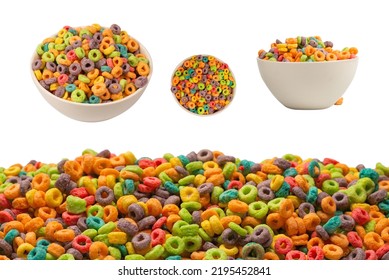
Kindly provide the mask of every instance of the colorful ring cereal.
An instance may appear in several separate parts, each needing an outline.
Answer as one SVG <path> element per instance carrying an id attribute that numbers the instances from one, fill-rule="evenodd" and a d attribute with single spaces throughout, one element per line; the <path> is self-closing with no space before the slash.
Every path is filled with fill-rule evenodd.
<path id="1" fill-rule="evenodd" d="M 144 157 L 138 159 L 130 152 L 115 155 L 106 149 L 98 153 L 88 149 L 83 155 L 74 159 L 61 160 L 57 164 L 31 163 L 24 166 L 17 164 L 7 168 L 0 168 L 0 259 L 57 260 L 105 259 L 144 260 L 177 259 L 210 260 L 239 259 L 336 260 L 389 259 L 389 245 L 388 190 L 382 182 L 389 181 L 384 172 L 387 168 L 381 164 L 376 168 L 350 167 L 331 159 L 320 160 L 304 159 L 292 155 L 255 162 L 224 155 L 220 152 L 206 149 L 179 156 L 167 154 L 155 159 Z M 120 61 L 112 60 L 113 64 L 120 65 Z"/>
<path id="2" fill-rule="evenodd" d="M 230 104 L 234 97 L 236 89 L 236 84 L 234 76 L 227 64 L 215 57 L 210 55 L 195 55 L 186 59 L 176 67 L 172 76 L 171 85 L 171 91 L 179 105 L 186 110 L 197 115 L 211 115 L 221 111 Z"/>

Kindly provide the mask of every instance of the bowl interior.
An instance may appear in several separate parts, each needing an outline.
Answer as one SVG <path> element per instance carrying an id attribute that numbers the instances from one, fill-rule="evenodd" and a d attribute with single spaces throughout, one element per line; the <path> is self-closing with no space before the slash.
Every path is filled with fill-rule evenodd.
<path id="1" fill-rule="evenodd" d="M 268 61 L 257 58 L 257 61 L 260 74 L 264 82 L 275 98 L 285 106 L 292 109 L 323 109 L 332 106 L 345 92 L 352 81 L 356 72 L 358 61 L 358 57 L 353 59 L 337 61 L 302 63 L 298 62 L 293 63 Z"/>
<path id="2" fill-rule="evenodd" d="M 119 100 L 104 103 L 92 104 L 79 103 L 70 101 L 56 96 L 41 86 L 32 69 L 30 67 L 30 73 L 34 83 L 45 100 L 52 106 L 61 113 L 66 116 L 73 119 L 86 122 L 95 122 L 107 120 L 117 116 L 121 114 L 134 105 L 141 96 L 149 84 L 153 71 L 153 64 L 151 56 L 147 50 L 136 38 L 131 37 L 138 42 L 141 53 L 145 55 L 149 62 L 150 71 L 147 77 L 148 81 L 146 85 L 141 88 L 137 89 L 134 93 Z M 39 58 L 38 54 L 34 51 L 32 56 L 30 66 L 35 59 Z M 56 37 L 55 33 L 52 37 Z"/>

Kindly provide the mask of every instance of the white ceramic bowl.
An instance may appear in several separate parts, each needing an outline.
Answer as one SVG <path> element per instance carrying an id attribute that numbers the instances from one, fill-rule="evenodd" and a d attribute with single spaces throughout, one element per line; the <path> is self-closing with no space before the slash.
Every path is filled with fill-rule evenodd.
<path id="1" fill-rule="evenodd" d="M 257 59 L 258 66 L 260 74 L 264 82 L 275 98 L 286 107 L 293 109 L 323 109 L 331 107 L 345 92 L 354 78 L 358 63 L 358 57 L 352 59 L 336 61 L 318 62 L 290 62 L 277 62 Z"/>
<path id="2" fill-rule="evenodd" d="M 173 92 L 172 91 L 172 95 L 177 104 L 184 110 L 189 113 L 193 115 L 198 115 L 196 116 L 204 117 L 216 115 L 226 110 L 232 102 L 236 94 L 236 80 L 234 75 L 229 65 L 227 64 L 230 72 L 235 82 L 235 86 L 232 90 L 231 99 L 230 98 L 230 103 L 226 105 L 221 109 L 217 110 L 214 112 L 210 114 L 200 114 L 194 113 L 189 110 L 182 105 L 177 98 Z M 174 70 L 171 77 L 171 81 L 173 79 L 177 70 L 182 66 L 185 61 L 190 59 L 194 56 L 190 56 L 180 62 Z M 196 54 L 198 55 L 193 55 L 195 56 L 199 55 L 204 56 L 212 56 L 217 60 L 222 63 L 226 63 L 224 61 L 220 59 L 215 56 L 207 54 Z M 171 86 L 172 86 L 172 82 L 171 82 Z"/>
<path id="3" fill-rule="evenodd" d="M 106 103 L 92 104 L 79 103 L 66 100 L 56 96 L 42 87 L 36 78 L 33 71 L 30 66 L 30 72 L 34 83 L 45 100 L 53 107 L 65 116 L 79 121 L 90 122 L 97 122 L 107 120 L 120 115 L 134 105 L 143 94 L 149 83 L 152 75 L 153 65 L 151 57 L 146 48 L 138 41 L 134 38 L 138 43 L 140 48 L 140 52 L 145 55 L 149 62 L 150 72 L 148 76 L 147 75 L 148 82 L 144 87 L 140 88 L 132 94 L 122 99 Z M 30 65 L 39 57 L 34 50 Z"/>

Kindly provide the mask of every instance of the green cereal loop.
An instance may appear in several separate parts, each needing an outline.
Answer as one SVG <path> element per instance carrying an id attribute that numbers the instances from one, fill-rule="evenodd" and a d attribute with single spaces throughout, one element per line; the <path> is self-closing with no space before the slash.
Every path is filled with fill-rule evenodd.
<path id="1" fill-rule="evenodd" d="M 114 34 L 113 37 L 114 41 L 116 44 L 120 44 L 122 40 L 121 41 L 121 36 L 119 35 Z"/>
<path id="2" fill-rule="evenodd" d="M 192 217 L 191 213 L 185 208 L 181 208 L 183 209 L 180 209 L 179 213 L 178 213 L 179 215 L 182 219 L 183 220 L 188 223 L 191 224 L 193 220 Z"/>
<path id="3" fill-rule="evenodd" d="M 96 49 L 91 49 L 93 50 L 90 50 L 88 54 L 88 58 L 94 62 L 96 62 L 100 60 L 102 56 L 102 52 L 101 54 L 100 50 Z"/>
<path id="4" fill-rule="evenodd" d="M 265 251 L 262 245 L 252 242 L 250 242 L 243 246 L 242 251 L 242 258 L 248 260 L 262 260 L 264 257 Z"/>
<path id="5" fill-rule="evenodd" d="M 111 58 L 116 57 L 120 57 L 121 53 L 118 51 L 114 51 L 107 57 Z"/>
<path id="6" fill-rule="evenodd" d="M 163 156 L 164 159 L 169 162 L 173 157 L 174 159 L 174 155 L 170 153 L 165 153 Z"/>
<path id="7" fill-rule="evenodd" d="M 59 50 L 57 51 L 61 51 L 65 50 L 66 46 L 66 44 L 64 43 L 60 44 L 55 44 L 54 49 Z"/>
<path id="8" fill-rule="evenodd" d="M 377 164 L 376 162 L 376 168 L 377 172 L 380 171 L 384 172 L 383 173 L 382 175 L 384 175 L 389 176 L 389 167 L 384 166 L 382 163 L 378 162 Z"/>
<path id="9" fill-rule="evenodd" d="M 140 62 L 145 62 L 143 63 L 149 64 L 149 60 L 145 57 L 140 57 L 138 58 Z"/>
<path id="10" fill-rule="evenodd" d="M 199 225 L 197 224 L 187 224 L 189 225 L 184 225 L 180 227 L 180 236 L 194 236 L 198 235 L 199 227 Z"/>
<path id="11" fill-rule="evenodd" d="M 342 178 L 344 177 L 342 172 L 336 171 L 332 172 L 332 170 L 330 174 L 332 179 L 337 178 Z"/>
<path id="12" fill-rule="evenodd" d="M 179 192 L 179 187 L 174 184 L 174 183 L 170 181 L 166 181 L 164 184 L 165 189 L 171 194 L 178 194 Z"/>
<path id="13" fill-rule="evenodd" d="M 163 254 L 165 250 L 163 246 L 159 244 L 155 246 L 149 251 L 149 252 L 144 255 L 146 256 L 144 256 L 146 260 L 158 260 Z"/>
<path id="14" fill-rule="evenodd" d="M 243 227 L 246 231 L 247 231 L 249 235 L 253 233 L 254 229 L 254 228 L 248 225 Z"/>
<path id="15" fill-rule="evenodd" d="M 78 80 L 79 80 L 84 83 L 87 84 L 91 83 L 90 82 L 90 80 L 86 75 L 80 74 L 78 76 Z"/>
<path id="16" fill-rule="evenodd" d="M 357 181 L 356 185 L 361 185 L 365 190 L 367 194 L 368 195 L 370 195 L 373 191 L 374 193 L 375 188 L 375 184 L 373 180 L 371 178 L 367 177 L 363 177 Z"/>
<path id="17" fill-rule="evenodd" d="M 194 161 L 192 162 L 191 162 L 185 165 L 186 170 L 191 174 L 195 171 L 203 168 L 203 162 L 201 161 Z"/>
<path id="18" fill-rule="evenodd" d="M 203 228 L 199 228 L 199 229 L 198 233 L 201 238 L 206 242 L 211 242 L 212 240 L 212 238 L 207 234 Z"/>
<path id="19" fill-rule="evenodd" d="M 55 258 L 52 254 L 48 253 L 46 253 L 45 260 L 55 260 Z"/>
<path id="20" fill-rule="evenodd" d="M 97 235 L 93 238 L 94 243 L 95 242 L 100 241 L 104 243 L 108 246 L 110 246 L 109 240 L 108 238 L 108 234 L 99 234 Z"/>
<path id="21" fill-rule="evenodd" d="M 128 63 L 131 65 L 129 66 L 136 67 L 139 62 L 139 60 L 135 55 L 131 54 L 130 54 L 128 58 Z"/>
<path id="22" fill-rule="evenodd" d="M 103 218 L 104 210 L 103 212 L 103 207 L 97 204 L 93 205 L 87 210 L 87 217 L 96 216 L 96 217 Z"/>
<path id="23" fill-rule="evenodd" d="M 65 54 L 58 54 L 56 58 L 57 59 L 55 59 L 57 64 L 60 64 L 61 59 L 62 60 L 66 60 L 67 58 Z"/>
<path id="24" fill-rule="evenodd" d="M 78 89 L 74 90 L 71 94 L 71 99 L 74 103 L 75 102 L 81 103 L 85 101 L 86 97 L 86 95 L 84 91 L 80 89 Z"/>
<path id="25" fill-rule="evenodd" d="M 257 196 L 258 191 L 256 187 L 252 185 L 244 185 L 238 192 L 238 198 L 242 201 L 248 204 L 249 204 L 255 201 Z"/>
<path id="26" fill-rule="evenodd" d="M 86 211 L 86 200 L 83 199 L 79 197 L 71 195 L 68 195 L 66 199 L 66 209 L 69 213 L 74 214 L 80 214 Z"/>
<path id="27" fill-rule="evenodd" d="M 112 246 L 116 248 L 120 251 L 122 257 L 125 257 L 128 253 L 126 246 L 123 244 L 116 244 Z"/>
<path id="28" fill-rule="evenodd" d="M 365 202 L 367 198 L 367 194 L 366 191 L 362 185 L 354 184 L 356 185 L 353 185 L 347 189 L 342 191 L 343 192 L 347 195 L 351 204 L 356 203 L 363 203 Z"/>
<path id="29" fill-rule="evenodd" d="M 193 183 L 195 178 L 195 175 L 189 175 L 179 180 L 178 183 L 181 186 L 188 186 L 188 185 Z"/>
<path id="30" fill-rule="evenodd" d="M 72 254 L 66 253 L 64 254 L 63 254 L 57 259 L 60 260 L 75 260 L 74 256 Z"/>
<path id="31" fill-rule="evenodd" d="M 101 234 L 107 234 L 111 232 L 116 228 L 116 224 L 112 221 L 111 221 L 107 223 L 98 229 L 97 233 L 100 235 Z"/>
<path id="32" fill-rule="evenodd" d="M 85 57 L 85 51 L 82 47 L 78 47 L 75 49 L 75 53 L 78 58 L 81 59 Z"/>
<path id="33" fill-rule="evenodd" d="M 218 207 L 214 207 L 213 210 L 215 210 L 218 214 L 220 219 L 221 218 L 222 218 L 226 216 L 226 214 L 223 210 L 223 209 Z"/>
<path id="34" fill-rule="evenodd" d="M 213 189 L 213 190 L 211 194 L 211 200 L 212 204 L 217 204 L 219 203 L 219 199 L 220 195 L 224 192 L 224 189 L 222 187 L 216 186 Z"/>
<path id="35" fill-rule="evenodd" d="M 183 226 L 188 225 L 188 223 L 182 220 L 179 220 L 175 222 L 172 228 L 172 234 L 176 236 L 181 236 L 181 229 L 179 229 Z"/>
<path id="36" fill-rule="evenodd" d="M 43 45 L 44 44 L 39 44 L 36 48 L 36 53 L 40 56 L 42 56 L 45 51 Z"/>
<path id="37" fill-rule="evenodd" d="M 143 169 L 137 165 L 128 165 L 125 167 L 124 168 L 125 171 L 129 171 L 135 173 L 140 176 L 143 174 Z"/>
<path id="38" fill-rule="evenodd" d="M 297 159 L 295 155 L 291 154 L 284 154 L 286 155 L 282 156 L 282 158 L 288 161 L 296 161 L 296 159 Z"/>
<path id="39" fill-rule="evenodd" d="M 123 90 L 127 84 L 127 80 L 125 79 L 121 79 L 119 83 L 122 88 Z"/>
<path id="40" fill-rule="evenodd" d="M 145 260 L 145 257 L 139 254 L 133 254 L 125 256 L 125 260 Z"/>
<path id="41" fill-rule="evenodd" d="M 330 180 L 325 180 L 322 185 L 322 190 L 330 195 L 332 195 L 336 192 L 339 191 L 339 183 L 337 181 L 329 179 Z"/>
<path id="42" fill-rule="evenodd" d="M 50 52 L 45 52 L 42 56 L 41 58 L 43 62 L 54 62 L 55 58 L 54 54 Z"/>
<path id="43" fill-rule="evenodd" d="M 163 171 L 158 175 L 158 177 L 162 182 L 164 184 L 167 182 L 172 182 L 173 184 L 173 180 Z"/>
<path id="44" fill-rule="evenodd" d="M 82 151 L 82 155 L 91 155 L 96 156 L 97 154 L 98 153 L 94 150 L 89 148 L 87 149 L 86 149 Z"/>
<path id="45" fill-rule="evenodd" d="M 4 193 L 5 189 L 9 186 L 13 184 L 11 183 L 5 183 L 1 185 L 0 186 L 0 193 Z"/>
<path id="46" fill-rule="evenodd" d="M 170 236 L 165 242 L 164 246 L 166 251 L 171 254 L 174 255 L 180 255 L 184 252 L 185 248 L 185 244 L 181 237 L 177 236 Z"/>
<path id="47" fill-rule="evenodd" d="M 281 204 L 285 198 L 281 197 L 280 197 L 269 201 L 267 204 L 268 207 L 271 212 L 278 212 Z"/>
<path id="48" fill-rule="evenodd" d="M 267 204 L 265 202 L 261 201 L 256 201 L 251 203 L 250 202 L 248 212 L 249 216 L 251 216 L 257 219 L 260 219 L 264 218 L 267 214 L 269 210 L 269 208 Z"/>
<path id="49" fill-rule="evenodd" d="M 88 29 L 84 28 L 85 29 L 81 29 L 79 33 L 79 37 L 81 37 L 82 39 L 83 35 L 88 35 L 86 36 L 92 37 L 93 35 Z M 71 34 L 73 35 L 72 32 Z"/>
<path id="50" fill-rule="evenodd" d="M 49 167 L 47 174 L 50 176 L 51 179 L 53 175 L 58 175 L 60 174 L 57 167 L 56 166 L 54 167 Z"/>
<path id="51" fill-rule="evenodd" d="M 0 173 L 0 183 L 3 184 L 7 179 L 7 177 L 4 173 Z"/>
<path id="52" fill-rule="evenodd" d="M 222 172 L 224 176 L 225 179 L 230 179 L 232 175 L 232 174 L 235 170 L 236 168 L 235 164 L 231 162 L 227 162 L 224 166 L 223 168 L 223 172 Z"/>
<path id="53" fill-rule="evenodd" d="M 45 235 L 45 227 L 42 227 L 38 229 L 36 233 L 37 237 L 44 237 Z"/>
<path id="54" fill-rule="evenodd" d="M 194 236 L 186 236 L 182 237 L 185 247 L 185 251 L 189 252 L 190 253 L 196 251 L 197 251 L 201 248 L 202 244 L 202 238 L 198 235 Z"/>
<path id="55" fill-rule="evenodd" d="M 245 213 L 238 213 L 233 211 L 229 209 L 228 208 L 225 212 L 227 216 L 235 215 L 240 217 L 243 218 L 245 217 Z"/>
<path id="56" fill-rule="evenodd" d="M 54 42 L 50 42 L 49 44 L 48 42 L 48 50 L 54 49 L 55 47 L 55 43 Z"/>
<path id="57" fill-rule="evenodd" d="M 256 226 L 255 225 L 254 230 L 255 230 L 260 227 L 266 228 L 269 232 L 272 237 L 274 237 L 274 232 L 272 228 L 266 224 L 260 224 Z"/>
<path id="58" fill-rule="evenodd" d="M 108 249 L 109 255 L 110 255 L 116 260 L 120 260 L 121 258 L 121 253 L 119 249 L 115 247 L 111 246 L 109 246 Z"/>
<path id="59" fill-rule="evenodd" d="M 371 232 L 373 232 L 375 229 L 376 222 L 375 220 L 371 220 L 364 225 L 364 230 L 365 228 L 366 233 Z"/>
<path id="60" fill-rule="evenodd" d="M 200 202 L 192 201 L 187 201 L 189 202 L 185 202 L 181 203 L 181 208 L 185 208 L 190 212 L 197 211 L 195 210 L 199 210 L 203 207 L 202 206 Z"/>
<path id="61" fill-rule="evenodd" d="M 239 235 L 243 237 L 245 237 L 247 234 L 247 230 L 243 228 L 234 222 L 230 222 L 227 226 Z"/>
<path id="62" fill-rule="evenodd" d="M 310 175 L 304 174 L 303 176 L 307 182 L 308 182 L 309 186 L 314 186 L 316 185 L 314 180 Z"/>
<path id="63" fill-rule="evenodd" d="M 120 182 L 119 182 L 115 184 L 113 188 L 114 194 L 115 199 L 118 199 L 124 195 L 123 188 L 123 184 Z"/>
<path id="64" fill-rule="evenodd" d="M 238 196 L 238 190 L 234 189 L 230 189 L 228 190 L 223 192 L 219 197 L 219 201 L 222 203 L 227 203 L 232 200 L 237 198 Z"/>
<path id="65" fill-rule="evenodd" d="M 225 251 L 222 250 L 218 248 L 212 248 L 206 251 L 204 259 L 207 260 L 227 260 L 228 258 L 228 256 Z"/>

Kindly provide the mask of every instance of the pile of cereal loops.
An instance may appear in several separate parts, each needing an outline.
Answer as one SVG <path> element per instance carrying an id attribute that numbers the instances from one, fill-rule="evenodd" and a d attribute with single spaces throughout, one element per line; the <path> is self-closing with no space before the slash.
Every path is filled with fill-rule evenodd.
<path id="1" fill-rule="evenodd" d="M 354 168 L 330 158 L 302 160 L 299 156 L 290 154 L 256 162 L 205 149 L 178 156 L 168 153 L 159 158 L 135 157 L 133 153 L 127 152 L 116 155 L 105 149 L 98 153 L 88 148 L 78 157 L 72 160 L 64 159 L 55 164 L 46 164 L 33 160 L 26 165 L 16 164 L 0 170 L 0 259 L 59 260 L 103 259 L 150 260 L 156 259 L 179 260 L 184 259 L 207 260 L 246 259 L 327 260 L 389 260 L 389 168 L 378 162 L 373 169 L 360 164 Z"/>
<path id="2" fill-rule="evenodd" d="M 141 52 L 139 43 L 114 23 L 110 28 L 102 28 L 98 23 L 82 28 L 75 28 L 67 26 L 62 29 L 53 37 L 45 39 L 36 49 L 38 57 L 32 63 L 32 69 L 41 86 L 56 96 L 74 102 L 93 104 L 115 101 L 127 97 L 146 85 L 150 71 L 149 59 Z"/>
<path id="3" fill-rule="evenodd" d="M 305 37 L 303 36 L 299 36 L 296 38 L 288 38 L 283 42 L 277 39 L 274 43 L 271 44 L 271 49 L 267 52 L 262 49 L 258 51 L 258 55 L 259 59 L 283 62 L 314 62 L 331 61 L 351 59 L 355 58 L 358 52 L 358 49 L 354 47 L 347 47 L 341 50 L 334 50 L 332 41 L 324 41 L 318 36 Z"/>
<path id="4" fill-rule="evenodd" d="M 177 68 L 173 75 L 171 90 L 182 107 L 193 113 L 200 115 L 209 115 L 217 112 L 225 108 L 233 99 L 235 85 L 235 79 L 227 64 L 210 55 L 195 55 L 184 61 L 182 65 Z"/>

